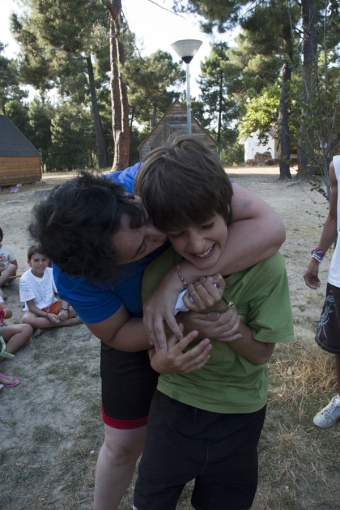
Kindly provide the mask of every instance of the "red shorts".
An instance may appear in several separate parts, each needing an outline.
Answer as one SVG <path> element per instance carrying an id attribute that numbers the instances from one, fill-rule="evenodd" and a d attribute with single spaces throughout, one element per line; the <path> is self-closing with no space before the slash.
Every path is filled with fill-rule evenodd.
<path id="1" fill-rule="evenodd" d="M 61 305 L 61 301 L 58 300 L 49 306 L 42 309 L 44 311 L 48 313 L 51 313 L 57 315 L 60 311 Z"/>

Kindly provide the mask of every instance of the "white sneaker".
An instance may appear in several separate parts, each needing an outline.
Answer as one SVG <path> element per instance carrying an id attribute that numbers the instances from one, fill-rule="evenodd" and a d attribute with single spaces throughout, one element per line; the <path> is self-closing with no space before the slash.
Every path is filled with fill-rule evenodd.
<path id="1" fill-rule="evenodd" d="M 340 396 L 336 394 L 332 399 L 329 404 L 325 407 L 318 413 L 313 417 L 313 423 L 317 426 L 321 428 L 328 428 L 333 426 L 337 421 L 340 417 Z"/>

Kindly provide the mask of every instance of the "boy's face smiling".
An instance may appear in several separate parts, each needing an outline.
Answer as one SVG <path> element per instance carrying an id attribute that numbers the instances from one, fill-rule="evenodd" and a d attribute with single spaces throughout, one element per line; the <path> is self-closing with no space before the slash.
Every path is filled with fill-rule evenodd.
<path id="1" fill-rule="evenodd" d="M 32 272 L 33 275 L 37 277 L 42 278 L 44 274 L 44 272 L 48 264 L 48 259 L 45 255 L 36 253 L 32 256 L 30 260 L 28 260 L 28 263 L 31 268 Z"/>
<path id="2" fill-rule="evenodd" d="M 182 257 L 186 259 L 199 269 L 208 270 L 216 264 L 221 256 L 227 240 L 228 232 L 228 228 L 223 217 L 219 214 L 215 214 L 210 220 L 200 225 L 193 225 L 179 231 L 171 231 L 167 232 L 169 240 L 171 241 L 173 247 Z"/>

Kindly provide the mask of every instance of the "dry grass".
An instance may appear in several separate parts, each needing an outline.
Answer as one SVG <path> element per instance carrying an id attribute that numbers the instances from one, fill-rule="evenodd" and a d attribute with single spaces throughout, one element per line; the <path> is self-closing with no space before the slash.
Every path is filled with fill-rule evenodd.
<path id="1" fill-rule="evenodd" d="M 287 345 L 279 345 L 269 365 L 270 388 L 267 415 L 259 446 L 259 485 L 253 508 L 255 510 L 340 510 L 339 487 L 340 459 L 338 454 L 340 446 L 340 431 L 338 427 L 325 431 L 318 430 L 312 424 L 312 418 L 316 410 L 322 407 L 335 392 L 336 384 L 332 357 L 316 347 L 309 341 L 302 339 Z M 191 510 L 190 497 L 192 484 L 188 484 L 178 505 L 178 510 Z M 123 505 L 120 510 L 128 510 Z"/>

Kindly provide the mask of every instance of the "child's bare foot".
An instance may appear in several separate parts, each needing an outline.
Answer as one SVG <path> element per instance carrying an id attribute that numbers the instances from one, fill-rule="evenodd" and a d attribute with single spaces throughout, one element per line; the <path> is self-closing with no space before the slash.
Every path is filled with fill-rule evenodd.
<path id="1" fill-rule="evenodd" d="M 5 301 L 7 299 L 7 295 L 3 292 L 1 288 L 0 289 L 0 297 Z"/>

